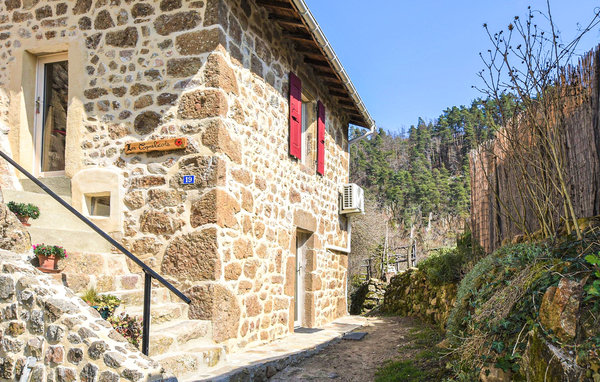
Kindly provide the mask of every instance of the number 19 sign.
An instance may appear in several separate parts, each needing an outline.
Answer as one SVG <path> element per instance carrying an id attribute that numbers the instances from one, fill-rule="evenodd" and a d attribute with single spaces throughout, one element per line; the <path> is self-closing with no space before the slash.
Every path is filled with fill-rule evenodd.
<path id="1" fill-rule="evenodd" d="M 195 184 L 195 176 L 193 175 L 187 175 L 183 176 L 183 184 L 186 185 L 191 184 Z"/>

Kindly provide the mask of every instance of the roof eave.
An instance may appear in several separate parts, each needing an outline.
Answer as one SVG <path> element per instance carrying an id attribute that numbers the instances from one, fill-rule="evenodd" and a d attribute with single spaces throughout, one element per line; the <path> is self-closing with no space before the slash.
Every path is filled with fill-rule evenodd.
<path id="1" fill-rule="evenodd" d="M 297 27 L 302 26 L 305 30 L 309 32 L 311 39 L 318 48 L 321 54 L 326 60 L 329 67 L 334 73 L 325 73 L 317 71 L 318 74 L 333 76 L 335 73 L 335 78 L 341 83 L 339 90 L 344 89 L 348 96 L 348 100 L 346 106 L 353 104 L 353 112 L 348 111 L 348 113 L 355 116 L 350 118 L 350 123 L 359 126 L 367 128 L 372 132 L 375 131 L 375 122 L 368 111 L 365 105 L 349 77 L 339 58 L 333 49 L 316 20 L 309 9 L 304 0 L 287 0 L 283 1 L 263 0 L 255 0 L 258 4 L 274 10 L 292 11 L 300 20 L 281 16 L 270 16 L 278 22 L 287 26 L 291 24 Z M 299 36 L 303 33 L 298 34 L 288 33 L 288 37 L 298 40 L 304 40 L 309 38 L 309 36 Z M 321 62 L 317 63 L 307 57 L 304 61 L 310 64 L 317 65 Z M 290 4 L 291 8 L 284 7 L 286 3 Z M 360 121 L 356 119 L 360 117 Z"/>

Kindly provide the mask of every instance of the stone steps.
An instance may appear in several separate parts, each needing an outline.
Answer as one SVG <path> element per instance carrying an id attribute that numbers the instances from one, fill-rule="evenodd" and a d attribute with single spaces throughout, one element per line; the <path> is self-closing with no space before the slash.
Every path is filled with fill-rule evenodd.
<path id="1" fill-rule="evenodd" d="M 170 303 L 151 305 L 151 312 L 152 324 L 161 324 L 180 319 L 186 319 L 188 315 L 189 306 L 183 302 L 181 303 Z M 124 306 L 126 307 L 117 309 L 116 313 L 118 314 L 122 312 L 134 316 L 143 316 L 143 306 Z"/>
<path id="2" fill-rule="evenodd" d="M 143 306 L 144 294 L 144 289 L 136 289 L 132 290 L 115 290 L 106 292 L 117 297 L 122 300 L 122 302 L 125 306 L 134 307 L 138 307 Z M 167 304 L 175 301 L 171 299 L 171 292 L 167 288 L 161 287 L 153 287 L 151 290 L 151 304 Z"/>
<path id="3" fill-rule="evenodd" d="M 103 274 L 93 275 L 95 274 L 83 274 L 81 273 L 63 272 L 55 277 L 77 294 L 83 293 L 88 289 L 93 288 L 99 293 L 103 293 L 110 292 L 114 290 L 133 290 L 143 288 L 143 279 L 141 275 L 135 274 L 128 274 L 116 276 Z"/>
<path id="4" fill-rule="evenodd" d="M 63 246 L 67 250 L 68 258 L 59 261 L 58 266 L 62 273 L 51 275 L 79 295 L 93 287 L 98 293 L 114 295 L 122 300 L 121 306 L 117 309 L 116 314 L 124 313 L 141 318 L 143 314 L 144 278 L 142 273 L 130 267 L 131 263 L 124 254 L 113 252 L 113 248 L 90 228 L 73 216 L 62 206 L 47 195 L 29 191 L 2 190 L 5 201 L 32 203 L 40 207 L 40 219 L 30 221 L 31 225 L 28 229 L 32 237 L 33 243 L 43 243 Z M 215 344 L 212 338 L 212 322 L 188 319 L 189 306 L 183 302 L 166 288 L 153 282 L 151 297 L 150 354 L 154 359 L 165 362 L 165 367 L 173 371 L 173 375 L 197 374 L 199 370 L 213 367 L 226 358 L 226 347 Z M 66 186 L 58 182 L 58 188 L 66 195 Z M 64 195 L 64 199 L 70 202 L 70 197 Z"/>
<path id="5" fill-rule="evenodd" d="M 84 274 L 108 275 L 117 276 L 131 275 L 125 255 L 118 253 L 103 253 L 81 252 L 68 252 L 68 258 L 60 261 L 58 267 L 63 273 Z"/>
<path id="6" fill-rule="evenodd" d="M 95 251 L 104 251 L 109 252 L 112 246 L 105 240 L 95 232 L 91 232 L 76 230 L 49 228 L 40 228 L 32 226 L 27 228 L 31 236 L 31 240 L 33 244 L 43 244 L 59 245 L 65 248 L 68 253 L 74 251 L 86 252 Z"/>
<path id="7" fill-rule="evenodd" d="M 195 348 L 199 346 L 215 346 L 211 339 L 212 335 L 212 325 L 210 321 L 198 320 L 175 320 L 173 321 L 157 325 L 151 325 L 150 330 L 150 356 L 158 356 L 164 354 L 185 351 L 190 348 Z"/>
<path id="8" fill-rule="evenodd" d="M 187 347 L 182 351 L 154 356 L 152 358 L 159 362 L 167 371 L 177 376 L 180 381 L 195 380 L 198 373 L 207 372 L 218 367 L 227 361 L 227 356 L 226 350 L 223 346 L 209 343 L 203 343 L 200 341 L 192 343 L 194 346 Z"/>

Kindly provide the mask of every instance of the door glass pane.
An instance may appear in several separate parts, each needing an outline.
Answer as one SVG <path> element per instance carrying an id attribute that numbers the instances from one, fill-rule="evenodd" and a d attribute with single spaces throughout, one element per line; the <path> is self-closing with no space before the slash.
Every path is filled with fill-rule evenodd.
<path id="1" fill-rule="evenodd" d="M 44 86 L 42 142 L 42 161 L 41 166 L 43 172 L 54 171 L 63 171 L 65 168 L 65 144 L 67 131 L 68 79 L 68 68 L 67 61 L 49 63 L 44 65 Z"/>

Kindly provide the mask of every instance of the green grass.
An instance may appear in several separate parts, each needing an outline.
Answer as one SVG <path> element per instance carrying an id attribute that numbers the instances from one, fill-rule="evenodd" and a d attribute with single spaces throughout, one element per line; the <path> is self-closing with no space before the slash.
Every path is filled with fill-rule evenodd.
<path id="1" fill-rule="evenodd" d="M 409 382 L 442 381 L 447 375 L 447 371 L 440 360 L 444 357 L 444 351 L 434 346 L 444 338 L 444 334 L 435 327 L 428 325 L 420 325 L 410 329 L 408 341 L 399 352 L 409 351 L 405 355 L 399 354 L 398 358 L 389 360 L 378 369 L 375 375 L 375 382 Z M 410 350 L 418 350 L 417 354 L 411 355 Z"/>
<path id="2" fill-rule="evenodd" d="M 437 349 L 429 349 L 421 351 L 417 355 L 416 353 L 415 359 L 418 360 L 424 360 L 439 359 L 440 357 L 440 351 Z"/>
<path id="3" fill-rule="evenodd" d="M 425 373 L 414 365 L 412 361 L 387 361 L 375 374 L 376 377 L 375 382 L 416 382 L 425 381 Z"/>

